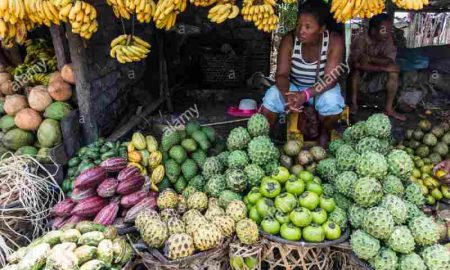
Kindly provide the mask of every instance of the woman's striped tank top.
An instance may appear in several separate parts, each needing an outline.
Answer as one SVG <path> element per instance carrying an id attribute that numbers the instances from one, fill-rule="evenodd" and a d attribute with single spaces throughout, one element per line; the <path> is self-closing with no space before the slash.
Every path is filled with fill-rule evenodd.
<path id="1" fill-rule="evenodd" d="M 302 87 L 312 87 L 317 80 L 316 75 L 317 65 L 317 61 L 312 63 L 308 63 L 303 59 L 301 51 L 302 45 L 296 36 L 295 39 L 294 48 L 291 60 L 291 64 L 290 81 L 297 86 Z M 320 64 L 319 76 L 323 76 L 325 72 L 325 68 L 327 60 L 327 54 L 329 42 L 329 33 L 327 29 L 323 34 Z"/>

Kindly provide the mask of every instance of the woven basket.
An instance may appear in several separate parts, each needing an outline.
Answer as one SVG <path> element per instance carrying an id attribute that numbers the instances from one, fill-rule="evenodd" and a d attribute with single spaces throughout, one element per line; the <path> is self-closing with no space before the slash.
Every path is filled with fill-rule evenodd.
<path id="1" fill-rule="evenodd" d="M 244 263 L 241 264 L 239 268 L 234 268 L 232 263 L 230 262 L 231 269 L 238 270 L 259 270 L 261 269 L 261 265 L 262 247 L 261 242 L 259 242 L 251 246 L 244 245 L 242 244 L 238 241 L 232 241 L 234 242 L 230 243 L 229 250 L 229 257 L 231 261 L 233 257 L 243 258 L 242 259 L 244 262 L 246 258 L 255 258 L 257 262 L 257 264 L 254 268 L 250 268 Z"/>
<path id="2" fill-rule="evenodd" d="M 347 241 L 338 245 L 331 247 L 330 256 L 332 260 L 332 267 L 329 269 L 344 270 L 368 270 L 370 269 L 367 264 L 364 263 L 358 259 L 354 255 L 351 250 L 350 244 Z"/>
<path id="3" fill-rule="evenodd" d="M 149 270 L 173 270 L 177 269 L 202 270 L 224 270 L 229 269 L 228 251 L 230 239 L 227 239 L 217 248 L 202 252 L 197 253 L 189 257 L 177 260 L 168 260 L 158 249 L 152 249 L 148 252 L 141 252 L 136 250 L 137 256 L 138 257 L 135 264 L 141 263 Z M 133 269 L 133 267 L 128 269 Z"/>

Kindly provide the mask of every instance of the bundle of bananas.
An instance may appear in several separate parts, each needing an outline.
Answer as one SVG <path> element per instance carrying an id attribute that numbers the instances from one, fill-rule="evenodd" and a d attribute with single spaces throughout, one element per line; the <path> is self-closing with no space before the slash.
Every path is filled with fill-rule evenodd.
<path id="1" fill-rule="evenodd" d="M 47 86 L 49 83 L 50 78 L 50 74 L 40 73 L 36 73 L 38 74 L 33 74 L 33 75 L 32 79 L 31 84 L 36 85 L 43 85 Z"/>
<path id="2" fill-rule="evenodd" d="M 288 4 L 295 4 L 299 1 L 295 0 L 282 0 L 283 3 Z"/>
<path id="3" fill-rule="evenodd" d="M 145 59 L 150 51 L 151 45 L 138 37 L 130 35 L 122 35 L 112 40 L 111 45 L 110 56 L 117 59 L 121 64 L 126 63 L 138 61 Z"/>
<path id="4" fill-rule="evenodd" d="M 96 19 L 97 17 L 97 12 L 95 8 L 91 5 L 83 1 L 77 0 L 68 14 L 69 23 L 71 24 L 72 28 L 72 32 L 78 34 L 82 37 L 86 39 L 91 39 L 92 34 L 96 32 L 98 28 L 98 24 Z"/>
<path id="5" fill-rule="evenodd" d="M 399 7 L 405 9 L 421 10 L 425 6 L 429 4 L 429 0 L 393 0 L 394 3 Z"/>
<path id="6" fill-rule="evenodd" d="M 206 7 L 211 5 L 217 2 L 217 0 L 190 0 L 190 3 L 195 6 L 200 7 Z"/>
<path id="7" fill-rule="evenodd" d="M 265 0 L 259 4 L 255 4 L 255 0 L 244 0 L 244 5 L 241 12 L 245 21 L 252 21 L 255 25 L 260 31 L 271 32 L 277 29 L 279 19 L 275 12 L 274 8 L 276 4 L 275 0 Z"/>
<path id="8" fill-rule="evenodd" d="M 24 6 L 28 17 L 30 21 L 39 25 L 44 25 L 49 26 L 53 23 L 59 25 L 60 23 L 59 13 L 59 9 L 52 0 L 24 0 Z"/>
<path id="9" fill-rule="evenodd" d="M 157 4 L 155 13 L 153 18 L 156 24 L 156 28 L 162 29 L 169 30 L 175 25 L 177 14 L 186 10 L 187 0 L 160 0 Z"/>
<path id="10" fill-rule="evenodd" d="M 370 18 L 375 15 L 382 13 L 384 9 L 385 5 L 385 0 L 333 0 L 331 7 L 331 12 L 334 13 L 334 18 L 338 22 L 345 22 L 355 17 L 366 18 Z"/>
<path id="11" fill-rule="evenodd" d="M 239 7 L 230 3 L 225 3 L 227 4 L 218 4 L 209 10 L 208 17 L 208 19 L 212 22 L 218 23 L 219 24 L 223 22 L 227 19 L 231 19 L 236 18 L 239 13 Z"/>
<path id="12" fill-rule="evenodd" d="M 132 13 L 136 13 L 136 17 L 139 22 L 144 23 L 148 23 L 151 21 L 152 17 L 155 12 L 156 8 L 156 3 L 152 0 L 125 0 L 126 2 L 126 7 L 128 11 Z"/>
<path id="13" fill-rule="evenodd" d="M 106 0 L 107 4 L 112 7 L 114 13 L 117 18 L 119 18 L 130 19 L 131 15 L 129 11 L 127 10 L 125 2 L 127 1 L 125 0 Z"/>
<path id="14" fill-rule="evenodd" d="M 26 11 L 25 7 L 24 2 L 23 0 L 1 0 L 0 3 L 0 17 L 4 22 L 12 24 L 16 24 L 18 21 L 23 20 L 26 18 Z"/>
<path id="15" fill-rule="evenodd" d="M 27 26 L 25 22 L 26 21 L 20 20 L 18 21 L 14 24 L 6 22 L 1 19 L 0 20 L 0 36 L 2 39 L 2 43 L 5 47 L 10 48 L 14 45 L 14 43 L 22 44 L 25 42 L 27 35 Z"/>

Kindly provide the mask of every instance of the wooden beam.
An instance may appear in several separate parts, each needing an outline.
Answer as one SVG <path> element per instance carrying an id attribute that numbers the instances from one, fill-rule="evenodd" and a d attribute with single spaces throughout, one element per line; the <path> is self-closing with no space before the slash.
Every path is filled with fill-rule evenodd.
<path id="1" fill-rule="evenodd" d="M 66 54 L 65 38 L 65 34 L 63 25 L 57 26 L 59 25 L 52 24 L 50 27 L 50 31 L 57 61 L 58 65 L 58 69 L 61 70 L 64 65 L 68 63 L 68 58 Z"/>
<path id="2" fill-rule="evenodd" d="M 85 143 L 90 143 L 94 141 L 98 138 L 98 126 L 95 117 L 96 114 L 94 109 L 93 98 L 91 94 L 92 86 L 89 80 L 89 69 L 86 50 L 83 43 L 83 39 L 78 35 L 71 32 L 70 26 L 66 23 L 67 35 L 69 45 L 71 60 L 75 74 L 76 91 L 77 99 L 80 115 L 80 122 L 82 129 L 83 138 Z"/>
<path id="3" fill-rule="evenodd" d="M 119 140 L 124 136 L 137 125 L 141 122 L 143 118 L 147 117 L 150 113 L 154 112 L 161 104 L 163 104 L 166 99 L 165 97 L 160 97 L 159 99 L 147 105 L 144 109 L 140 114 L 135 116 L 126 124 L 122 126 L 117 129 L 108 137 L 108 141 L 115 141 Z"/>

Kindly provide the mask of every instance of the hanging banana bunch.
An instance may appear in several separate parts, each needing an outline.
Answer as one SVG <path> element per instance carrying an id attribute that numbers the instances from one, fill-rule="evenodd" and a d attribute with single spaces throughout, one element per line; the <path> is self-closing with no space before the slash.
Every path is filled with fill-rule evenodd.
<path id="1" fill-rule="evenodd" d="M 86 39 L 90 39 L 93 33 L 97 31 L 98 27 L 98 23 L 96 19 L 97 17 L 97 12 L 95 8 L 91 5 L 83 1 L 76 1 L 73 6 L 70 10 L 68 17 L 69 22 L 72 27 L 72 32 L 78 34 L 82 37 Z"/>
<path id="2" fill-rule="evenodd" d="M 224 22 L 225 20 L 230 19 L 236 18 L 239 13 L 239 7 L 233 4 L 229 3 L 224 3 L 226 4 L 217 4 L 212 8 L 209 11 L 208 15 L 208 19 L 212 22 L 218 23 L 219 24 Z"/>
<path id="3" fill-rule="evenodd" d="M 279 19 L 275 12 L 275 8 L 276 4 L 275 0 L 264 0 L 259 4 L 255 4 L 255 0 L 244 0 L 243 7 L 241 10 L 241 14 L 242 14 L 245 21 L 250 21 L 254 23 L 258 30 L 266 32 L 271 32 L 276 30 L 278 25 Z"/>
<path id="4" fill-rule="evenodd" d="M 151 45 L 138 37 L 131 35 L 125 35 L 125 34 L 115 38 L 111 43 L 110 57 L 117 59 L 121 63 L 127 63 L 139 61 L 146 58 L 150 51 Z"/>
<path id="5" fill-rule="evenodd" d="M 73 0 L 53 0 L 54 5 L 59 9 L 59 13 L 58 16 L 60 20 L 60 21 L 65 22 L 67 23 L 69 20 L 69 14 L 73 6 L 74 5 Z"/>
<path id="6" fill-rule="evenodd" d="M 297 0 L 282 0 L 283 3 L 288 4 L 295 4 L 299 1 Z"/>
<path id="7" fill-rule="evenodd" d="M 405 9 L 415 10 L 419 10 L 423 9 L 423 7 L 429 4 L 429 0 L 393 0 L 394 3 L 399 7 Z"/>
<path id="8" fill-rule="evenodd" d="M 130 13 L 126 7 L 126 3 L 125 5 L 126 0 L 106 0 L 107 4 L 112 7 L 114 13 L 117 18 L 129 19 L 131 18 L 131 14 Z"/>
<path id="9" fill-rule="evenodd" d="M 190 0 L 190 3 L 195 6 L 200 7 L 207 7 L 219 1 L 215 0 Z"/>
<path id="10" fill-rule="evenodd" d="M 131 13 L 136 13 L 136 17 L 139 22 L 144 23 L 149 23 L 151 20 L 154 14 L 156 9 L 156 5 L 154 1 L 152 0 L 125 0 L 127 10 Z"/>
<path id="11" fill-rule="evenodd" d="M 186 9 L 187 1 L 185 0 L 160 0 L 157 4 L 155 13 L 153 18 L 155 22 L 157 28 L 162 29 L 169 30 L 175 25 L 177 14 L 184 11 Z"/>
<path id="12" fill-rule="evenodd" d="M 375 15 L 382 13 L 385 7 L 385 0 L 333 0 L 331 7 L 331 12 L 334 13 L 334 19 L 338 22 L 345 22 L 355 17 L 366 18 L 370 18 Z"/>
<path id="13" fill-rule="evenodd" d="M 1 0 L 0 3 L 0 19 L 1 19 L 5 22 L 12 24 L 14 24 L 20 20 L 24 20 L 26 17 L 26 12 L 24 2 L 23 0 Z"/>
<path id="14" fill-rule="evenodd" d="M 5 41 L 2 43 L 7 47 L 9 48 L 13 46 L 14 42 L 21 45 L 26 41 L 27 35 L 27 26 L 25 22 L 26 21 L 20 20 L 15 23 L 16 24 L 7 23 L 0 19 L 0 38 Z"/>

